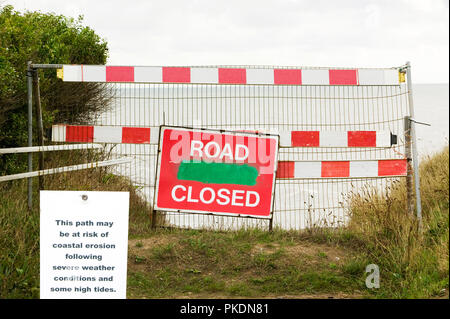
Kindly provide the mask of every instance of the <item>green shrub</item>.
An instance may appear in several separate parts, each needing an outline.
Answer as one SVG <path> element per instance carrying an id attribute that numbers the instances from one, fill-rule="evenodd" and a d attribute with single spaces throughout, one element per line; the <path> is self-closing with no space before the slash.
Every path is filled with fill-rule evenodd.
<path id="1" fill-rule="evenodd" d="M 99 37 L 91 28 L 82 25 L 83 19 L 81 15 L 77 20 L 52 13 L 30 12 L 21 13 L 14 10 L 11 5 L 0 7 L 0 147 L 15 147 L 27 145 L 27 80 L 26 73 L 28 60 L 39 64 L 105 64 L 108 54 L 107 42 Z M 44 127 L 48 128 L 56 122 L 82 123 L 92 118 L 96 112 L 101 111 L 108 107 L 109 95 L 103 84 L 91 83 L 64 83 L 56 77 L 56 70 L 39 70 L 41 99 Z M 24 172 L 26 163 L 23 155 L 12 154 L 7 156 L 0 156 L 0 173 L 10 174 Z"/>

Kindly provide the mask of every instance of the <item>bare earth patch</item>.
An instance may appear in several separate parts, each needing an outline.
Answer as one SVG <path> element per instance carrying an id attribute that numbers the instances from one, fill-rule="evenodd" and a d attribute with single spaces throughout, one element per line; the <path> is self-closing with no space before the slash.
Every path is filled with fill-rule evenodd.
<path id="1" fill-rule="evenodd" d="M 285 245 L 283 246 L 277 243 L 265 244 L 255 244 L 252 250 L 253 253 L 263 253 L 268 254 L 276 252 L 279 249 L 284 249 L 288 255 L 295 257 L 308 256 L 315 257 L 320 256 L 328 259 L 329 261 L 338 262 L 343 259 L 349 257 L 347 252 L 342 248 L 338 247 L 333 247 L 322 244 L 315 244 L 308 242 L 302 243 L 297 243 L 290 245 Z"/>
<path id="2" fill-rule="evenodd" d="M 338 268 L 353 257 L 351 251 L 338 247 L 306 241 L 290 241 L 276 240 L 266 243 L 261 243 L 254 239 L 247 240 L 239 239 L 241 244 L 245 244 L 248 248 L 242 252 L 220 254 L 219 249 L 224 247 L 218 241 L 223 240 L 227 235 L 218 234 L 217 239 L 213 236 L 200 236 L 178 233 L 161 233 L 147 238 L 129 239 L 129 255 L 128 268 L 129 274 L 142 276 L 150 280 L 146 285 L 132 288 L 131 298 L 163 298 L 186 299 L 219 299 L 234 298 L 257 299 L 351 299 L 364 298 L 363 293 L 357 290 L 343 291 L 334 288 L 331 278 L 329 293 L 314 289 L 308 291 L 301 289 L 296 293 L 291 288 L 290 293 L 282 293 L 282 288 L 279 294 L 270 293 L 270 289 L 262 293 L 249 283 L 265 284 L 268 276 L 288 271 L 294 267 L 301 273 L 306 272 L 317 272 L 319 277 L 323 273 L 324 279 L 331 272 L 337 276 L 341 276 Z M 167 269 L 172 271 L 164 282 L 171 286 L 171 290 L 166 292 L 159 290 L 148 290 L 149 286 L 158 285 L 159 281 L 152 280 L 152 273 Z M 197 283 L 195 287 L 187 288 L 189 280 L 205 282 L 205 285 L 218 284 L 219 286 L 204 287 L 202 283 Z M 253 260 L 260 268 L 249 267 L 245 260 Z M 214 259 L 218 260 L 218 264 L 210 264 Z M 239 289 L 233 290 L 230 295 L 230 289 Z M 208 252 L 207 248 L 213 249 Z"/>
<path id="3" fill-rule="evenodd" d="M 150 250 L 155 247 L 166 245 L 173 242 L 173 243 L 177 242 L 178 238 L 177 236 L 173 236 L 168 235 L 164 236 L 153 236 L 148 238 L 138 239 L 132 239 L 128 240 L 129 252 L 142 251 Z"/>
<path id="4" fill-rule="evenodd" d="M 363 298 L 363 294 L 350 294 L 339 293 L 335 294 L 310 294 L 288 295 L 269 295 L 248 297 L 244 296 L 232 296 L 233 299 L 359 299 Z M 210 294 L 200 294 L 186 293 L 188 294 L 181 295 L 171 296 L 171 299 L 228 299 L 231 297 L 228 295 L 218 294 L 214 293 Z"/>

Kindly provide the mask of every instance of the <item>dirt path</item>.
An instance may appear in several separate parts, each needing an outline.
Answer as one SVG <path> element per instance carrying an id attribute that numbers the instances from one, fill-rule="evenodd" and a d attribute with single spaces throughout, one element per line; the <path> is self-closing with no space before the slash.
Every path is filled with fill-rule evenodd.
<path id="1" fill-rule="evenodd" d="M 276 238 L 272 240 L 256 238 L 242 238 L 225 233 L 188 233 L 177 232 L 157 234 L 146 238 L 129 240 L 129 262 L 128 260 L 130 298 L 217 299 L 234 298 L 257 299 L 349 299 L 364 298 L 364 293 L 357 289 L 358 283 L 351 282 L 352 278 L 343 271 L 346 264 L 354 257 L 351 251 L 342 247 L 289 238 Z"/>

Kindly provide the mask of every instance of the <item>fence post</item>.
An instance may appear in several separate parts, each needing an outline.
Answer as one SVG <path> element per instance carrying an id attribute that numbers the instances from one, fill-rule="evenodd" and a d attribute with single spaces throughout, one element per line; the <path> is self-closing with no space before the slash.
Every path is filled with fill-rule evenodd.
<path id="1" fill-rule="evenodd" d="M 422 209 L 421 205 L 420 184 L 420 180 L 418 162 L 417 146 L 415 128 L 415 122 L 410 119 L 410 125 L 412 152 L 413 163 L 414 175 L 415 188 L 416 198 L 416 205 L 417 217 L 419 224 L 419 228 L 422 228 Z M 409 60 L 406 64 L 407 81 L 408 95 L 408 99 L 411 119 L 415 119 L 414 114 L 413 97 L 412 92 L 411 68 Z"/>
<path id="2" fill-rule="evenodd" d="M 404 125 L 405 147 L 405 153 L 407 161 L 407 173 L 406 180 L 407 202 L 407 211 L 412 215 L 414 211 L 414 203 L 413 198 L 414 194 L 413 187 L 413 174 L 411 146 L 411 134 L 410 130 L 411 126 L 411 117 L 407 115 L 404 119 Z"/>
<path id="3" fill-rule="evenodd" d="M 156 221 L 157 215 L 157 211 L 152 208 L 152 210 L 151 215 L 152 213 L 151 228 L 154 230 L 156 227 Z"/>
<path id="4" fill-rule="evenodd" d="M 32 91 L 33 87 L 32 78 L 32 68 L 31 66 L 32 62 L 28 60 L 27 71 L 27 87 L 28 109 L 28 147 L 32 147 Z M 27 179 L 28 183 L 28 207 L 31 211 L 32 207 L 32 181 L 33 183 L 32 177 Z M 32 154 L 30 151 L 28 154 L 28 172 L 33 172 L 32 161 Z"/>
<path id="5" fill-rule="evenodd" d="M 38 69 L 34 69 L 33 72 L 34 91 L 36 107 L 36 114 L 38 133 L 38 146 L 44 146 L 44 142 L 42 112 L 40 100 L 40 93 L 39 78 Z M 43 151 L 38 153 L 39 159 L 39 170 L 44 170 L 44 155 Z M 44 189 L 43 180 L 43 176 L 39 176 L 39 189 Z"/>

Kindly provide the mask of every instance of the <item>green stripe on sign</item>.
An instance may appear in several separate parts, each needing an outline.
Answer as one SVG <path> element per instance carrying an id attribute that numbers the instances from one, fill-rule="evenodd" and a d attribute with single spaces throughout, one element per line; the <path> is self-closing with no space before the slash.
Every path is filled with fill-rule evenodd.
<path id="1" fill-rule="evenodd" d="M 258 170 L 254 167 L 244 164 L 216 163 L 213 162 L 209 163 L 201 161 L 182 161 L 180 164 L 177 176 L 178 180 L 185 180 L 196 181 L 205 183 L 226 184 L 235 184 L 252 186 L 256 184 L 256 179 L 258 175 Z"/>

